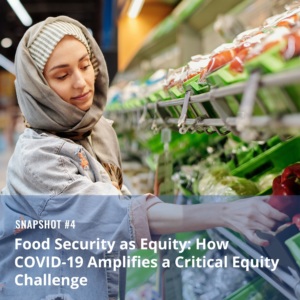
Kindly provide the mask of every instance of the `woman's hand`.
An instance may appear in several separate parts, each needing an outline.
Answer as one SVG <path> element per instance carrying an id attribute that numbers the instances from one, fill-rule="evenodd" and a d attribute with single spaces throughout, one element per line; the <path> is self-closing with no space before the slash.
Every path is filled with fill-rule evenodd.
<path id="1" fill-rule="evenodd" d="M 264 197 L 254 197 L 252 198 L 244 199 L 227 203 L 225 204 L 223 212 L 221 216 L 224 223 L 224 227 L 229 228 L 241 233 L 248 238 L 251 242 L 263 246 L 268 246 L 268 241 L 260 239 L 257 235 L 256 231 L 270 232 L 276 229 L 280 224 L 288 219 L 288 216 L 282 213 L 275 209 L 267 203 L 267 199 Z"/>
<path id="2" fill-rule="evenodd" d="M 217 227 L 226 227 L 234 230 L 244 235 L 252 242 L 259 245 L 266 246 L 268 241 L 260 239 L 256 234 L 257 230 L 268 232 L 274 230 L 280 222 L 285 222 L 288 216 L 280 212 L 272 207 L 267 203 L 267 199 L 260 197 L 255 197 L 244 199 L 231 202 L 221 203 L 210 203 L 191 205 L 180 205 L 163 203 L 159 203 L 153 206 L 148 209 L 148 220 L 151 233 L 156 235 L 167 234 L 186 231 L 197 231 Z"/>

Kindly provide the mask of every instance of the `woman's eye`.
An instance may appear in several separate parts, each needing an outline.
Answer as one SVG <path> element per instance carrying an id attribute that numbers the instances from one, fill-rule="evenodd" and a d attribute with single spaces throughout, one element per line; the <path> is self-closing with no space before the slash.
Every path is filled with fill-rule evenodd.
<path id="1" fill-rule="evenodd" d="M 83 65 L 82 69 L 87 70 L 90 66 L 90 64 L 88 64 L 84 66 Z"/>
<path id="2" fill-rule="evenodd" d="M 57 79 L 62 80 L 66 78 L 67 76 L 67 74 L 63 74 L 65 75 L 59 76 L 58 75 Z"/>

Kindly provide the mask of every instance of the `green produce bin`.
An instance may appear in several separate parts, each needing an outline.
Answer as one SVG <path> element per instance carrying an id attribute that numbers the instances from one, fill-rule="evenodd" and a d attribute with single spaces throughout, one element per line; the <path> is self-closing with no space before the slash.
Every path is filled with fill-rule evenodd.
<path id="1" fill-rule="evenodd" d="M 229 68 L 229 63 L 223 67 L 207 76 L 207 81 L 211 86 L 216 87 L 222 87 L 226 86 L 240 82 L 246 82 L 249 78 L 249 72 L 245 69 L 242 73 L 238 73 L 232 72 Z M 230 112 L 229 115 L 232 116 L 237 116 L 238 114 L 243 95 L 241 94 L 236 95 L 223 97 L 226 103 Z M 265 115 L 266 109 L 260 104 L 256 102 L 254 106 L 253 115 L 258 116 Z"/>
<path id="2" fill-rule="evenodd" d="M 154 93 L 151 94 L 146 97 L 146 98 L 148 102 L 150 102 L 154 103 L 158 101 L 158 98 L 156 94 Z"/>
<path id="3" fill-rule="evenodd" d="M 267 150 L 263 153 L 257 156 L 245 163 L 240 166 L 231 172 L 232 175 L 240 177 L 244 177 L 250 179 L 254 181 L 258 179 L 262 175 L 268 173 L 273 173 L 280 172 L 289 165 L 300 161 L 300 137 L 295 137 L 285 141 L 277 144 L 273 147 Z"/>
<path id="4" fill-rule="evenodd" d="M 300 231 L 299 233 L 288 239 L 285 242 L 286 245 L 289 249 L 297 264 L 300 266 Z"/>
<path id="5" fill-rule="evenodd" d="M 187 80 L 183 83 L 183 87 L 185 91 L 191 90 L 195 94 L 199 94 L 208 92 L 210 88 L 208 84 L 205 82 L 206 83 L 201 83 L 199 82 L 200 76 L 200 74 L 198 74 L 193 77 Z"/>
<path id="6" fill-rule="evenodd" d="M 173 118 L 178 118 L 180 117 L 181 107 L 174 106 L 170 107 L 172 106 L 168 107 L 160 108 L 161 111 L 162 109 L 165 113 L 166 111 L 167 116 Z M 160 90 L 154 93 L 159 101 L 166 101 L 171 100 L 171 95 L 167 92 L 164 90 Z"/>
<path id="7" fill-rule="evenodd" d="M 164 101 L 172 99 L 171 98 L 171 97 L 168 92 L 167 92 L 164 90 L 160 90 L 154 93 L 155 96 L 156 94 L 157 99 L 160 100 Z"/>
<path id="8" fill-rule="evenodd" d="M 217 113 L 208 99 L 207 101 L 199 103 L 196 103 L 190 104 L 190 112 L 193 118 L 201 117 L 202 118 L 219 118 L 219 117 Z M 183 83 L 183 87 L 186 92 L 191 90 L 192 94 L 192 95 L 196 95 L 205 93 L 209 92 L 210 88 L 210 87 L 206 82 L 202 83 L 199 82 L 200 76 L 200 74 L 198 74 Z"/>
<path id="9" fill-rule="evenodd" d="M 172 86 L 174 87 L 171 87 L 168 91 L 172 99 L 173 98 L 183 98 L 185 94 L 185 91 L 183 89 L 181 90 L 176 86 Z"/>
<path id="10" fill-rule="evenodd" d="M 170 96 L 170 100 L 184 98 L 185 94 L 185 91 L 180 89 L 176 86 L 174 86 L 168 90 L 168 92 Z M 182 105 L 178 105 L 176 106 L 170 106 L 165 108 L 165 110 L 167 110 L 170 117 L 173 118 L 177 119 L 180 117 L 182 109 Z M 196 117 L 196 113 L 191 110 L 188 110 L 187 117 L 190 118 L 194 118 Z"/>
<path id="11" fill-rule="evenodd" d="M 263 74 L 277 73 L 283 71 L 294 69 L 298 69 L 300 66 L 300 57 L 294 57 L 286 61 L 281 54 L 281 51 L 286 44 L 282 43 L 273 47 L 265 52 L 250 60 L 245 63 L 245 67 L 248 72 L 250 72 L 257 69 L 261 69 Z"/>
<path id="12" fill-rule="evenodd" d="M 247 80 L 248 78 L 248 74 L 245 70 L 243 73 L 237 73 L 235 74 L 229 70 L 229 66 L 228 64 L 208 75 L 206 79 L 209 85 L 213 87 L 222 87 L 230 85 L 238 82 L 242 82 Z M 223 103 L 223 107 L 226 106 L 227 108 L 227 114 L 230 116 L 237 116 L 239 109 L 240 104 L 242 99 L 242 95 L 234 95 L 230 96 L 227 96 L 222 99 Z"/>
<path id="13" fill-rule="evenodd" d="M 145 104 L 145 100 L 143 99 L 133 98 L 128 100 L 123 104 L 123 108 L 126 109 L 132 109 L 141 107 Z"/>
<path id="14" fill-rule="evenodd" d="M 236 83 L 241 82 L 248 80 L 249 76 L 249 74 L 247 70 L 242 71 L 244 72 L 238 73 L 233 72 L 229 69 L 229 65 L 228 64 L 223 67 L 215 71 L 208 75 L 206 80 L 210 85 L 215 86 L 225 86 Z"/>
<path id="15" fill-rule="evenodd" d="M 269 114 L 280 113 L 287 113 L 296 111 L 300 112 L 300 89 L 299 84 L 294 84 L 284 87 L 276 87 L 260 88 L 258 92 L 258 96 L 263 102 L 266 107 Z M 257 69 L 261 70 L 262 74 L 269 74 L 281 72 L 290 70 L 295 69 L 299 69 L 300 65 L 300 58 L 296 57 L 289 60 L 285 60 L 280 53 L 281 50 L 285 44 L 281 44 L 274 47 L 245 63 L 245 68 L 249 73 Z"/>

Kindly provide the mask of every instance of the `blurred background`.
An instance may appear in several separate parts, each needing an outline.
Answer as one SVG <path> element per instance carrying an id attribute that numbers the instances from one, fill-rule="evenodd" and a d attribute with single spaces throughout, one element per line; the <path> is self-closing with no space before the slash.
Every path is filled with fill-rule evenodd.
<path id="1" fill-rule="evenodd" d="M 76 19 L 89 28 L 102 49 L 107 62 L 111 84 L 121 84 L 137 78 L 143 78 L 161 68 L 169 68 L 182 65 L 188 61 L 192 55 L 210 51 L 218 45 L 231 39 L 238 33 L 248 28 L 252 28 L 261 24 L 263 20 L 282 8 L 288 1 L 278 1 L 256 0 L 251 1 L 229 0 L 224 1 L 218 0 L 84 0 L 0 0 L 0 148 L 0 187 L 4 184 L 6 164 L 17 138 L 23 129 L 23 120 L 18 108 L 14 88 L 14 69 L 13 65 L 16 48 L 25 31 L 32 25 L 50 16 L 66 15 Z"/>

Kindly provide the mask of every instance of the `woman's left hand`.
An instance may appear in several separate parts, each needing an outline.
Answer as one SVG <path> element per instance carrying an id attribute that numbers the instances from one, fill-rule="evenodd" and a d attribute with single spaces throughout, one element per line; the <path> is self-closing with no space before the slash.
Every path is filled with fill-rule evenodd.
<path id="1" fill-rule="evenodd" d="M 264 197 L 251 197 L 253 198 L 244 199 L 227 203 L 225 204 L 223 212 L 221 216 L 223 220 L 224 226 L 234 230 L 243 234 L 252 242 L 259 245 L 264 246 L 268 246 L 268 241 L 262 239 L 257 236 L 256 231 L 270 232 L 276 229 L 283 222 L 289 219 L 287 215 L 278 211 L 267 203 L 268 199 Z"/>

